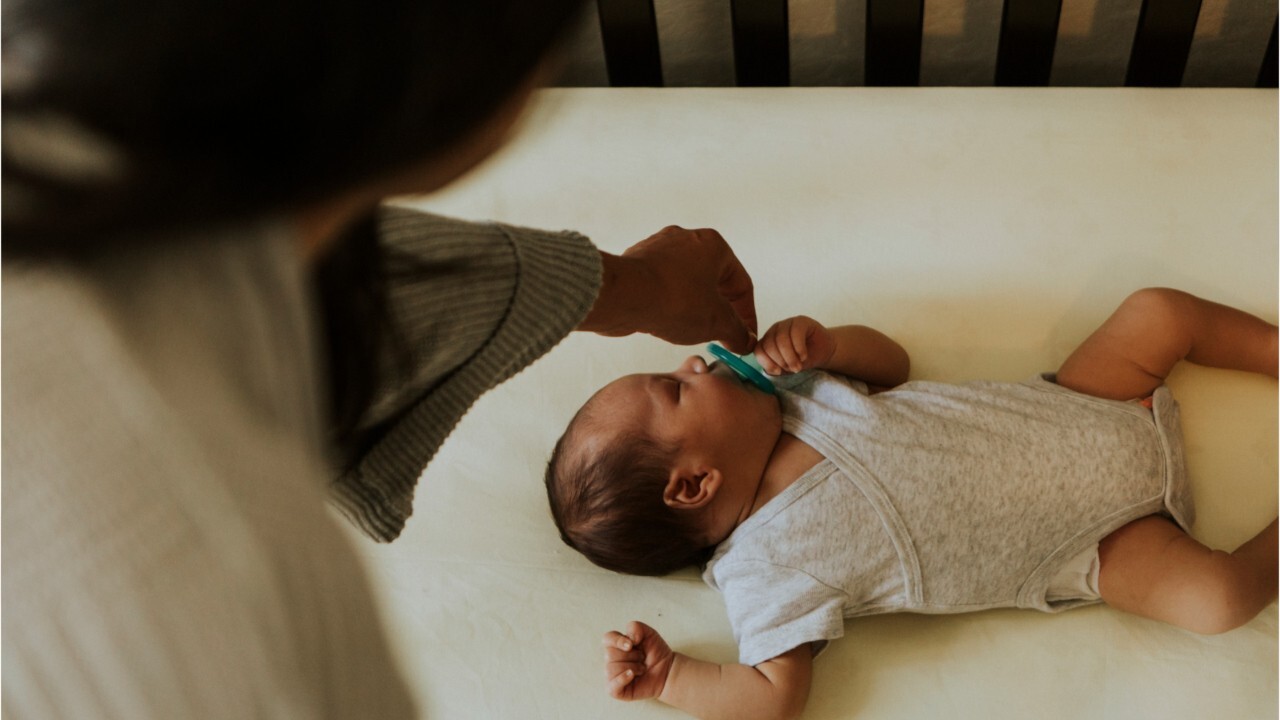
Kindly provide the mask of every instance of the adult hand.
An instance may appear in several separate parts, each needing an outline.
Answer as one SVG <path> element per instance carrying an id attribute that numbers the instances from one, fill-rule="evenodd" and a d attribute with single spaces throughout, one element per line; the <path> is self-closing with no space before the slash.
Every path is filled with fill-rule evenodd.
<path id="1" fill-rule="evenodd" d="M 602 252 L 604 279 L 593 308 L 579 328 L 615 337 L 642 331 L 676 344 L 688 345 L 717 339 L 734 352 L 745 353 L 754 348 L 757 323 L 751 278 L 720 234 L 712 229 L 689 230 L 675 226 L 669 226 L 616 256 Z"/>

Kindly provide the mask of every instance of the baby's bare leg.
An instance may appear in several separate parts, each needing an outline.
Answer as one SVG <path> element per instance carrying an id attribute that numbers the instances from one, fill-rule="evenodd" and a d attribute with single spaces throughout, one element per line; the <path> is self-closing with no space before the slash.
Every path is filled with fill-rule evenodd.
<path id="1" fill-rule="evenodd" d="M 1231 553 L 1209 549 L 1185 533 L 1171 521 L 1159 516 L 1150 516 L 1127 524 L 1102 540 L 1099 547 L 1100 566 L 1099 593 L 1107 604 L 1127 612 L 1162 621 L 1200 633 L 1215 634 L 1231 630 L 1248 622 L 1277 597 L 1277 524 L 1274 520 L 1266 529 Z"/>
<path id="2" fill-rule="evenodd" d="M 1232 553 L 1210 550 L 1167 519 L 1153 515 L 1125 525 L 1101 541 L 1099 590 L 1103 600 L 1113 607 L 1203 633 L 1219 633 L 1245 624 L 1277 596 L 1277 526 L 1276 521 Z M 1208 366 L 1277 375 L 1277 327 L 1246 313 L 1178 291 L 1157 288 L 1136 291 L 1065 361 L 1056 378 L 1060 384 L 1081 392 L 1117 400 L 1138 399 L 1152 394 L 1181 359 Z"/>
<path id="3" fill-rule="evenodd" d="M 1233 553 L 1209 550 L 1167 519 L 1153 516 L 1134 521 L 1103 539 L 1098 549 L 1101 565 L 1097 588 L 1107 605 L 1202 633 L 1220 633 L 1248 622 L 1276 597 L 1276 521 Z M 1151 288 L 1133 293 L 1062 365 L 1056 380 L 1065 387 L 1116 401 L 1150 396 L 1180 361 L 1276 376 L 1276 326 L 1246 313 L 1178 291 Z"/>
<path id="4" fill-rule="evenodd" d="M 1244 370 L 1277 377 L 1277 327 L 1249 314 L 1175 290 L 1151 288 L 1134 292 L 1062 365 L 1057 378 L 1058 384 L 1092 395 L 1120 400 L 1138 399 L 1150 394 L 1160 385 L 1178 362 L 1184 360 L 1211 367 Z"/>

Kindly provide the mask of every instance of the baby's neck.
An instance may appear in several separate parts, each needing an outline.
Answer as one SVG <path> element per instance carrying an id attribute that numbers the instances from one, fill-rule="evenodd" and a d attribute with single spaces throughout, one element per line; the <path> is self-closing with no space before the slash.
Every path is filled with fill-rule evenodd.
<path id="1" fill-rule="evenodd" d="M 825 458 L 817 450 L 789 433 L 783 432 L 779 437 L 764 471 L 748 516 L 757 511 Z"/>

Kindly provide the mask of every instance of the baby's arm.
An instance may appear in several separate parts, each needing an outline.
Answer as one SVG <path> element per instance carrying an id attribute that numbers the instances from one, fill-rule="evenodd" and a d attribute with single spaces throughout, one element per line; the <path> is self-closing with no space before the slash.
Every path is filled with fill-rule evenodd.
<path id="1" fill-rule="evenodd" d="M 755 351 L 756 357 L 768 373 L 796 372 L 812 368 L 824 369 L 862 381 L 876 389 L 893 387 L 907 381 L 910 365 L 909 356 L 899 344 L 878 331 L 864 326 L 852 325 L 829 328 L 806 316 L 796 316 L 774 324 L 759 341 Z"/>
<path id="2" fill-rule="evenodd" d="M 606 676 L 611 696 L 625 700 L 655 698 L 699 718 L 795 718 L 803 711 L 811 684 L 812 652 L 807 644 L 755 666 L 711 663 L 673 652 L 657 632 L 645 624 L 632 621 L 626 634 L 611 631 L 603 637 L 606 650 Z"/>

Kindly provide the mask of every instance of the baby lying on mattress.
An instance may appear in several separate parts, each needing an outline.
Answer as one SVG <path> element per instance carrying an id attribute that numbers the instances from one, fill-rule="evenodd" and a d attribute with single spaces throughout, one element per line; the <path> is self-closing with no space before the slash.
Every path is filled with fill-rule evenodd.
<path id="1" fill-rule="evenodd" d="M 1276 597 L 1277 522 L 1231 553 L 1212 551 L 1187 535 L 1194 513 L 1184 472 L 1178 409 L 1163 381 L 1178 361 L 1277 375 L 1277 328 L 1251 315 L 1170 289 L 1135 292 L 1056 372 L 1019 383 L 907 383 L 909 356 L 895 341 L 861 325 L 828 328 L 804 316 L 771 326 L 754 355 L 771 376 L 806 371 L 776 395 L 742 381 L 725 366 L 691 357 L 672 373 L 628 376 L 611 383 L 587 401 L 557 444 L 545 477 L 552 511 L 564 541 L 605 569 L 658 576 L 692 564 L 705 564 L 704 579 L 722 593 L 739 647 L 740 664 L 718 665 L 673 652 L 656 630 L 637 622 L 604 636 L 609 692 L 619 699 L 657 698 L 699 717 L 793 717 L 806 705 L 813 656 L 843 632 L 844 618 L 890 612 L 954 613 L 1008 606 L 1053 611 L 1096 602 L 1207 634 L 1244 625 Z"/>

